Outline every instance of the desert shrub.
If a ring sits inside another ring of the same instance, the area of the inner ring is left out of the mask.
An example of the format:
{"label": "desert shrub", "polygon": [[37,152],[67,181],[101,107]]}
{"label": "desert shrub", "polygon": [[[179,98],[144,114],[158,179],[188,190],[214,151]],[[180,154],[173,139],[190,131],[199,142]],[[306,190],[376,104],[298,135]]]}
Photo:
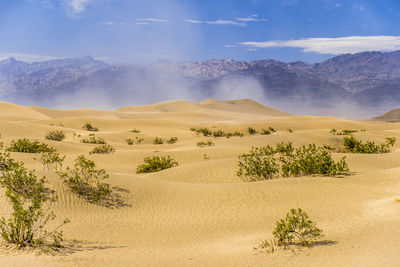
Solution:
{"label": "desert shrub", "polygon": [[140,130],[138,129],[134,129],[129,132],[133,133],[140,133]]}
{"label": "desert shrub", "polygon": [[241,177],[246,181],[251,181],[264,180],[271,179],[279,173],[279,165],[274,155],[274,149],[268,145],[264,147],[260,147],[252,148],[249,153],[239,155],[239,164],[238,162],[239,169],[236,174]]}
{"label": "desert shrub", "polygon": [[204,160],[208,160],[211,158],[206,154],[204,154],[203,157]]}
{"label": "desert shrub", "polygon": [[100,130],[96,127],[93,127],[88,121],[87,124],[86,122],[82,128],[88,131],[91,131],[96,132]]}
{"label": "desert shrub", "polygon": [[333,135],[352,135],[354,133],[358,132],[357,130],[347,129],[345,129],[341,131],[337,131],[337,129],[334,129],[334,128],[330,130],[330,133]]}
{"label": "desert shrub", "polygon": [[93,150],[88,153],[90,154],[108,154],[113,153],[115,152],[115,148],[108,144],[104,144],[93,148]]}
{"label": "desert shrub", "polygon": [[158,137],[157,137],[153,140],[153,144],[157,145],[164,144],[164,140],[162,138]]}
{"label": "desert shrub", "polygon": [[156,172],[173,167],[178,166],[178,162],[177,162],[168,156],[167,157],[161,156],[155,156],[151,157],[147,157],[144,159],[144,163],[140,164],[137,168],[137,173],[145,173]]}
{"label": "desert shrub", "polygon": [[43,143],[39,143],[39,141],[38,140],[32,141],[26,138],[22,138],[24,139],[18,139],[17,141],[13,140],[12,141],[10,145],[6,150],[12,152],[32,153],[36,153],[49,152],[55,151],[55,149],[48,146],[47,144]]}
{"label": "desert shrub", "polygon": [[134,140],[130,138],[129,139],[125,139],[126,143],[129,145],[133,145],[134,144]]}
{"label": "desert shrub", "polygon": [[293,176],[301,176],[314,174],[323,175],[340,175],[349,173],[349,169],[344,157],[336,163],[331,156],[331,150],[324,147],[317,147],[315,144],[311,144],[307,146],[302,146],[296,149],[291,153],[285,152],[279,159],[281,166],[281,172],[282,176],[286,177]]}
{"label": "desert shrub", "polygon": [[248,127],[248,131],[250,135],[253,135],[257,133],[257,131],[252,127]]}
{"label": "desert shrub", "polygon": [[238,131],[236,131],[231,135],[236,136],[243,137],[244,134]]}
{"label": "desert shrub", "polygon": [[269,126],[268,128],[270,132],[276,132],[276,131],[273,127]]}
{"label": "desert shrub", "polygon": [[61,171],[57,172],[60,177],[72,192],[92,203],[100,203],[108,200],[111,196],[112,190],[109,184],[102,182],[104,180],[108,179],[109,176],[104,169],[97,169],[94,161],[87,159],[82,155],[77,157],[75,161],[74,168],[67,167],[66,171],[62,172]]}
{"label": "desert shrub", "polygon": [[50,131],[45,137],[45,139],[56,141],[61,141],[65,139],[65,137],[66,137],[64,132],[62,131]]}
{"label": "desert shrub", "polygon": [[85,138],[80,141],[81,143],[96,144],[106,144],[106,141],[102,138],[97,138],[93,136],[92,136]]}
{"label": "desert shrub", "polygon": [[168,140],[165,141],[169,144],[173,144],[177,142],[178,138],[176,137],[172,137]]}
{"label": "desert shrub", "polygon": [[302,209],[298,208],[299,209],[292,209],[287,213],[286,218],[279,220],[276,224],[273,234],[279,246],[286,246],[292,244],[296,238],[300,244],[304,246],[311,246],[314,241],[322,236],[322,230],[318,228],[314,222],[310,220],[308,215]]}
{"label": "desert shrub", "polygon": [[55,170],[62,169],[63,161],[65,160],[66,156],[61,157],[58,152],[53,151],[51,152],[47,152],[41,153],[40,158],[35,158],[33,159],[37,160],[42,163],[44,169],[45,169],[49,170],[54,168]]}
{"label": "desert shrub", "polygon": [[194,132],[195,130],[196,135],[198,135],[202,134],[204,136],[210,136],[212,135],[212,131],[207,128],[190,128],[192,129],[190,130],[195,129]]}
{"label": "desert shrub", "polygon": [[138,144],[139,144],[143,142],[145,140],[143,138],[135,137],[137,145]]}
{"label": "desert shrub", "polygon": [[349,137],[344,137],[343,140],[343,150],[344,152],[355,153],[364,153],[371,154],[382,153],[386,153],[390,152],[390,147],[394,147],[393,146],[396,140],[393,136],[393,138],[386,139],[386,143],[385,144],[377,145],[375,142],[371,141],[367,141],[364,143],[360,140],[357,139],[353,136]]}
{"label": "desert shrub", "polygon": [[[38,179],[34,172],[25,168],[22,162],[17,163],[15,161],[12,167],[2,170],[0,183],[6,190],[6,196],[12,206],[13,211],[8,219],[2,217],[0,220],[0,230],[2,238],[8,243],[14,244],[19,248],[28,247],[57,248],[62,247],[63,236],[61,231],[57,231],[64,225],[70,221],[67,219],[57,227],[50,231],[46,230],[46,225],[51,221],[55,219],[56,215],[50,211],[50,206],[44,211],[44,205],[49,205],[56,201],[57,197],[54,192],[49,190],[45,185],[46,181],[44,177]],[[1,157],[10,157],[6,153]],[[9,158],[8,161],[14,161]]]}
{"label": "desert shrub", "polygon": [[332,135],[336,135],[337,131],[337,129],[333,128],[330,130],[330,132]]}
{"label": "desert shrub", "polygon": [[270,135],[271,133],[271,131],[266,129],[262,129],[261,131],[261,135]]}
{"label": "desert shrub", "polygon": [[197,146],[202,147],[210,146],[214,146],[215,145],[214,142],[213,142],[210,140],[206,141],[205,142],[203,141],[197,142]]}
{"label": "desert shrub", "polygon": [[252,148],[249,153],[239,155],[239,168],[237,175],[241,177],[246,181],[252,181],[272,179],[280,173],[283,177],[294,176],[300,176],[313,174],[324,175],[340,175],[349,173],[349,169],[344,157],[336,163],[331,157],[331,150],[324,147],[318,147],[314,144],[306,146],[302,146],[296,149],[293,147],[292,143],[281,143],[277,144],[275,149],[268,145],[263,147]]}
{"label": "desert shrub", "polygon": [[191,130],[190,131],[196,132],[195,131],[198,129],[194,127],[193,127],[189,129]]}
{"label": "desert shrub", "polygon": [[290,127],[288,130],[289,133],[293,133],[293,131]]}
{"label": "desert shrub", "polygon": [[212,135],[214,136],[212,137],[219,138],[217,137],[222,137],[226,136],[226,133],[225,132],[221,130],[216,130],[218,131],[213,131]]}

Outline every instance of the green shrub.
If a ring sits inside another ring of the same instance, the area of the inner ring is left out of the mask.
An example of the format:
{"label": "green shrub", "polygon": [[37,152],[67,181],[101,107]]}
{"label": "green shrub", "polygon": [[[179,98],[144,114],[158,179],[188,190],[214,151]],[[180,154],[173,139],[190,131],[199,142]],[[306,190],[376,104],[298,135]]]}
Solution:
{"label": "green shrub", "polygon": [[248,127],[248,131],[250,135],[254,135],[258,133],[257,132],[253,127]]}
{"label": "green shrub", "polygon": [[219,138],[217,137],[222,137],[226,136],[226,133],[225,132],[221,130],[216,130],[218,131],[213,131],[212,135],[214,136],[212,137]]}
{"label": "green shrub", "polygon": [[50,131],[45,137],[45,139],[56,141],[61,141],[65,139],[65,137],[66,137],[64,132],[62,131]]}
{"label": "green shrub", "polygon": [[273,234],[278,243],[279,246],[287,246],[293,243],[296,238],[300,244],[304,246],[311,246],[314,241],[322,236],[322,230],[318,228],[314,222],[310,220],[307,214],[301,208],[296,209],[291,209],[287,214],[285,219],[280,219],[276,224]]}
{"label": "green shrub", "polygon": [[270,135],[271,133],[271,131],[270,130],[262,129],[261,134],[262,135]]}
{"label": "green shrub", "polygon": [[254,181],[271,179],[278,176],[279,172],[283,177],[294,176],[299,176],[315,174],[322,175],[340,175],[349,173],[349,169],[344,157],[336,163],[331,157],[331,150],[325,147],[318,147],[314,144],[306,146],[302,146],[296,149],[293,147],[292,143],[281,143],[277,144],[275,149],[268,145],[263,147],[252,148],[249,153],[239,155],[239,161],[238,165],[239,169],[237,175],[241,177],[246,181]]}
{"label": "green shrub", "polygon": [[159,156],[155,156],[151,157],[147,157],[144,159],[144,163],[140,164],[137,168],[137,173],[145,173],[156,172],[173,167],[178,166],[178,162],[177,162],[168,156],[169,157]]}
{"label": "green shrub", "polygon": [[330,133],[333,135],[351,135],[356,132],[358,132],[357,130],[345,129],[340,132],[340,130],[338,133],[337,129],[334,129],[334,128],[330,130]]}
{"label": "green shrub", "polygon": [[90,154],[108,154],[113,153],[115,152],[115,148],[110,145],[106,144],[98,146],[94,148],[93,149],[93,150],[88,153]]}
{"label": "green shrub", "polygon": [[178,138],[176,137],[171,137],[170,139],[166,141],[168,144],[173,144],[177,142]]}
{"label": "green shrub", "polygon": [[143,142],[145,140],[143,138],[135,137],[137,145],[138,144],[139,144]]}
{"label": "green shrub", "polygon": [[288,130],[289,133],[293,133],[293,131],[290,127]]}
{"label": "green shrub", "polygon": [[129,132],[133,133],[140,133],[140,130],[138,129],[134,129]]}
{"label": "green shrub", "polygon": [[126,143],[129,145],[133,145],[134,144],[134,140],[130,138],[129,139],[125,139]]}
{"label": "green shrub", "polygon": [[73,193],[74,193],[92,203],[100,203],[105,202],[111,197],[112,191],[111,187],[108,183],[104,183],[101,181],[108,179],[109,176],[104,169],[97,169],[94,161],[87,159],[82,155],[78,156],[75,162],[74,168],[67,167],[66,172],[57,172],[60,177]]}
{"label": "green shrub", "polygon": [[276,130],[272,127],[270,126],[268,127],[270,132],[276,132]]}
{"label": "green shrub", "polygon": [[22,138],[24,139],[18,139],[17,141],[13,140],[10,145],[6,150],[12,152],[32,153],[36,153],[49,152],[55,151],[55,149],[48,146],[47,144],[43,143],[39,143],[39,141],[38,140],[32,141],[26,138]]}
{"label": "green shrub", "polygon": [[88,121],[87,124],[86,122],[82,128],[88,131],[91,131],[96,132],[100,130],[96,127],[93,127]]}
{"label": "green shrub", "polygon": [[198,135],[202,134],[204,136],[210,136],[212,135],[212,131],[207,128],[196,128],[195,131],[196,135]]}
{"label": "green shrub", "polygon": [[360,140],[357,139],[353,136],[349,137],[344,137],[343,140],[343,146],[344,146],[343,150],[344,152],[353,153],[365,153],[369,154],[386,153],[390,152],[390,147],[393,147],[396,140],[394,137],[387,139],[385,144],[377,145],[375,142],[371,141],[367,141],[364,143]]}
{"label": "green shrub", "polygon": [[67,219],[57,227],[50,231],[46,230],[47,223],[55,219],[56,215],[48,208],[44,209],[45,205],[55,202],[57,198],[54,192],[45,187],[46,181],[44,177],[38,179],[34,172],[25,168],[22,162],[17,163],[10,158],[8,154],[2,154],[1,158],[6,161],[14,163],[7,168],[2,169],[0,183],[6,190],[6,196],[12,206],[13,211],[9,219],[2,217],[0,220],[0,230],[2,238],[8,243],[15,244],[18,248],[29,247],[33,247],[50,248],[54,249],[62,247],[63,234],[57,230],[70,221]]}
{"label": "green shrub", "polygon": [[197,142],[197,146],[202,147],[210,146],[214,146],[215,145],[214,142],[213,142],[210,140],[209,140],[205,142],[203,141]]}
{"label": "green shrub", "polygon": [[60,157],[59,153],[58,153],[54,151],[50,152],[42,152],[40,158],[33,158],[36,160],[40,161],[42,164],[44,169],[45,169],[49,170],[54,168],[55,170],[62,169],[63,161],[65,160],[66,156]]}
{"label": "green shrub", "polygon": [[238,131],[236,131],[231,135],[236,136],[243,137],[244,134]]}
{"label": "green shrub", "polygon": [[105,140],[101,138],[97,138],[93,136],[91,136],[86,138],[85,138],[80,141],[81,143],[96,144],[106,144],[106,141]]}
{"label": "green shrub", "polygon": [[249,153],[239,155],[239,164],[238,162],[239,169],[236,174],[241,177],[246,181],[254,181],[271,179],[279,173],[279,165],[274,157],[274,149],[268,145],[264,147],[260,147],[252,148]]}
{"label": "green shrub", "polygon": [[153,140],[153,144],[157,145],[164,144],[164,140],[161,138],[157,137]]}

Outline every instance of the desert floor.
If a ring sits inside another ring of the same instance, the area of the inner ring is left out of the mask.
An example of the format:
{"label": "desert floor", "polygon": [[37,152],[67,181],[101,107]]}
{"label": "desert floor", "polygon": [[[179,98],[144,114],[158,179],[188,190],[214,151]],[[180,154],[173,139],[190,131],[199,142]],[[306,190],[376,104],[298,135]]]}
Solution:
{"label": "desert floor", "polygon": [[[65,111],[0,103],[0,139],[6,146],[13,140],[24,137],[45,142],[56,148],[60,154],[66,155],[66,166],[72,166],[76,156],[83,154],[95,161],[99,168],[104,168],[110,175],[109,183],[122,189],[119,193],[128,206],[109,208],[91,204],[69,192],[53,171],[45,171],[33,154],[11,153],[14,158],[24,161],[27,167],[36,169],[38,175],[45,175],[49,181],[49,186],[57,191],[59,199],[53,208],[59,220],[68,218],[72,221],[64,227],[65,248],[58,252],[46,254],[35,251],[18,251],[2,245],[0,266],[364,266],[400,266],[400,203],[394,200],[400,196],[400,151],[397,143],[392,153],[371,155],[346,154],[352,175],[342,177],[322,177],[314,176],[275,179],[261,182],[244,182],[236,174],[239,154],[249,151],[251,147],[290,141],[296,146],[311,143],[340,146],[342,138],[329,133],[331,128],[359,130],[354,134],[357,138],[383,143],[386,137],[400,137],[400,124],[375,121],[355,121],[331,117],[294,116],[262,106],[250,100],[224,101],[208,100],[199,104],[179,101],[147,106],[126,107],[113,111],[103,111],[86,109]],[[301,207],[325,233],[322,242],[310,248],[279,250],[274,253],[253,249],[264,239],[271,238],[276,221],[284,217],[290,209]],[[179,166],[153,174],[136,174],[136,168],[147,155],[168,155],[179,162]],[[116,153],[104,155],[89,155],[89,151],[96,145],[80,143],[78,134],[84,137],[90,134],[81,128],[87,121],[101,130],[95,134],[116,148]],[[204,127],[232,132],[236,130],[246,133],[244,137],[218,138],[195,136],[190,127]],[[43,138],[51,130],[63,130],[68,137],[62,142],[48,141]],[[258,130],[272,126],[278,131],[271,135],[249,135],[246,130],[250,125]],[[177,144],[152,145],[154,137],[168,138],[178,136]],[[10,208],[1,190],[0,205],[2,215],[6,216]],[[143,144],[126,145],[125,138],[144,137]],[[216,145],[205,149],[197,147],[196,142],[212,140]],[[136,127],[141,133],[128,132]],[[343,154],[335,153],[334,158],[339,159]]]}

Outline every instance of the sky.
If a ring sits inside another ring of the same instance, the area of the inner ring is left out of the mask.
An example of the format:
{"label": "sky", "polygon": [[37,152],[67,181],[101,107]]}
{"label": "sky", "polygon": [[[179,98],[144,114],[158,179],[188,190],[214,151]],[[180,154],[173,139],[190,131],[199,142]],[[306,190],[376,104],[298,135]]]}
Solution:
{"label": "sky", "polygon": [[194,61],[230,58],[237,60],[273,59],[286,62],[303,61],[311,63],[318,62],[342,53],[355,53],[365,51],[391,51],[400,49],[400,1],[395,0],[220,0],[2,0],[0,4],[0,59],[11,57],[31,62],[56,58],[77,57],[89,55],[111,64],[122,63],[145,64],[159,60],[184,61]]}

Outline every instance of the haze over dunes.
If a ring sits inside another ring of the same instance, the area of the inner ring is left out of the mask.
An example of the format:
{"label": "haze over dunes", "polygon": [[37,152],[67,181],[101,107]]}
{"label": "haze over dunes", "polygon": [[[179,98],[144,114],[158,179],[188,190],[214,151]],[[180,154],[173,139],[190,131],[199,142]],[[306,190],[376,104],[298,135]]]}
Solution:
{"label": "haze over dunes", "polygon": [[[111,111],[87,109],[73,110],[56,110],[39,107],[27,107],[1,102],[0,107],[0,126],[1,140],[7,147],[12,140],[25,137],[42,141],[56,148],[60,154],[66,155],[65,166],[71,166],[76,156],[83,154],[93,160],[110,174],[109,183],[117,187],[127,206],[112,209],[88,203],[67,190],[53,171],[44,171],[32,154],[12,153],[13,158],[24,161],[27,167],[36,169],[38,174],[45,174],[52,188],[60,195],[55,205],[55,212],[59,218],[67,217],[72,221],[64,229],[66,248],[52,254],[40,254],[3,248],[0,266],[262,266],[399,266],[400,234],[398,223],[400,219],[400,204],[394,200],[400,196],[400,153],[397,143],[392,153],[371,155],[359,154],[345,154],[352,174],[344,177],[309,176],[294,178],[282,178],[259,182],[245,183],[236,174],[239,153],[248,152],[252,146],[274,145],[280,142],[293,142],[295,146],[312,143],[340,146],[342,137],[329,134],[330,128],[358,130],[354,134],[357,138],[383,143],[388,136],[400,137],[400,124],[380,121],[356,121],[332,117],[314,116],[296,116],[264,106],[250,99],[223,101],[209,99],[200,103],[176,101],[144,106],[126,106]],[[278,251],[272,254],[252,249],[265,239],[271,237],[275,222],[286,215],[289,208],[303,208],[324,232],[324,241],[311,248]],[[159,172],[147,174],[137,174],[136,169],[146,156],[167,154],[179,162],[179,166]],[[104,155],[88,155],[95,145],[80,143],[81,139],[92,133],[81,128],[87,122],[100,129],[94,134],[116,148],[116,153]],[[192,130],[193,126],[228,132],[241,131],[244,137],[218,138],[197,136]],[[44,136],[51,130],[63,130],[67,138],[61,142],[45,140]],[[278,131],[269,135],[250,135],[247,131],[250,126],[259,131],[270,126]],[[175,144],[153,145],[154,137],[166,138],[179,137]],[[4,215],[10,209],[1,191],[0,209]],[[127,145],[124,139],[138,137],[145,139],[141,144]],[[199,149],[196,142],[212,140],[216,145]],[[334,152],[334,158],[339,159],[343,154]],[[131,133],[136,128],[140,133]]]}

